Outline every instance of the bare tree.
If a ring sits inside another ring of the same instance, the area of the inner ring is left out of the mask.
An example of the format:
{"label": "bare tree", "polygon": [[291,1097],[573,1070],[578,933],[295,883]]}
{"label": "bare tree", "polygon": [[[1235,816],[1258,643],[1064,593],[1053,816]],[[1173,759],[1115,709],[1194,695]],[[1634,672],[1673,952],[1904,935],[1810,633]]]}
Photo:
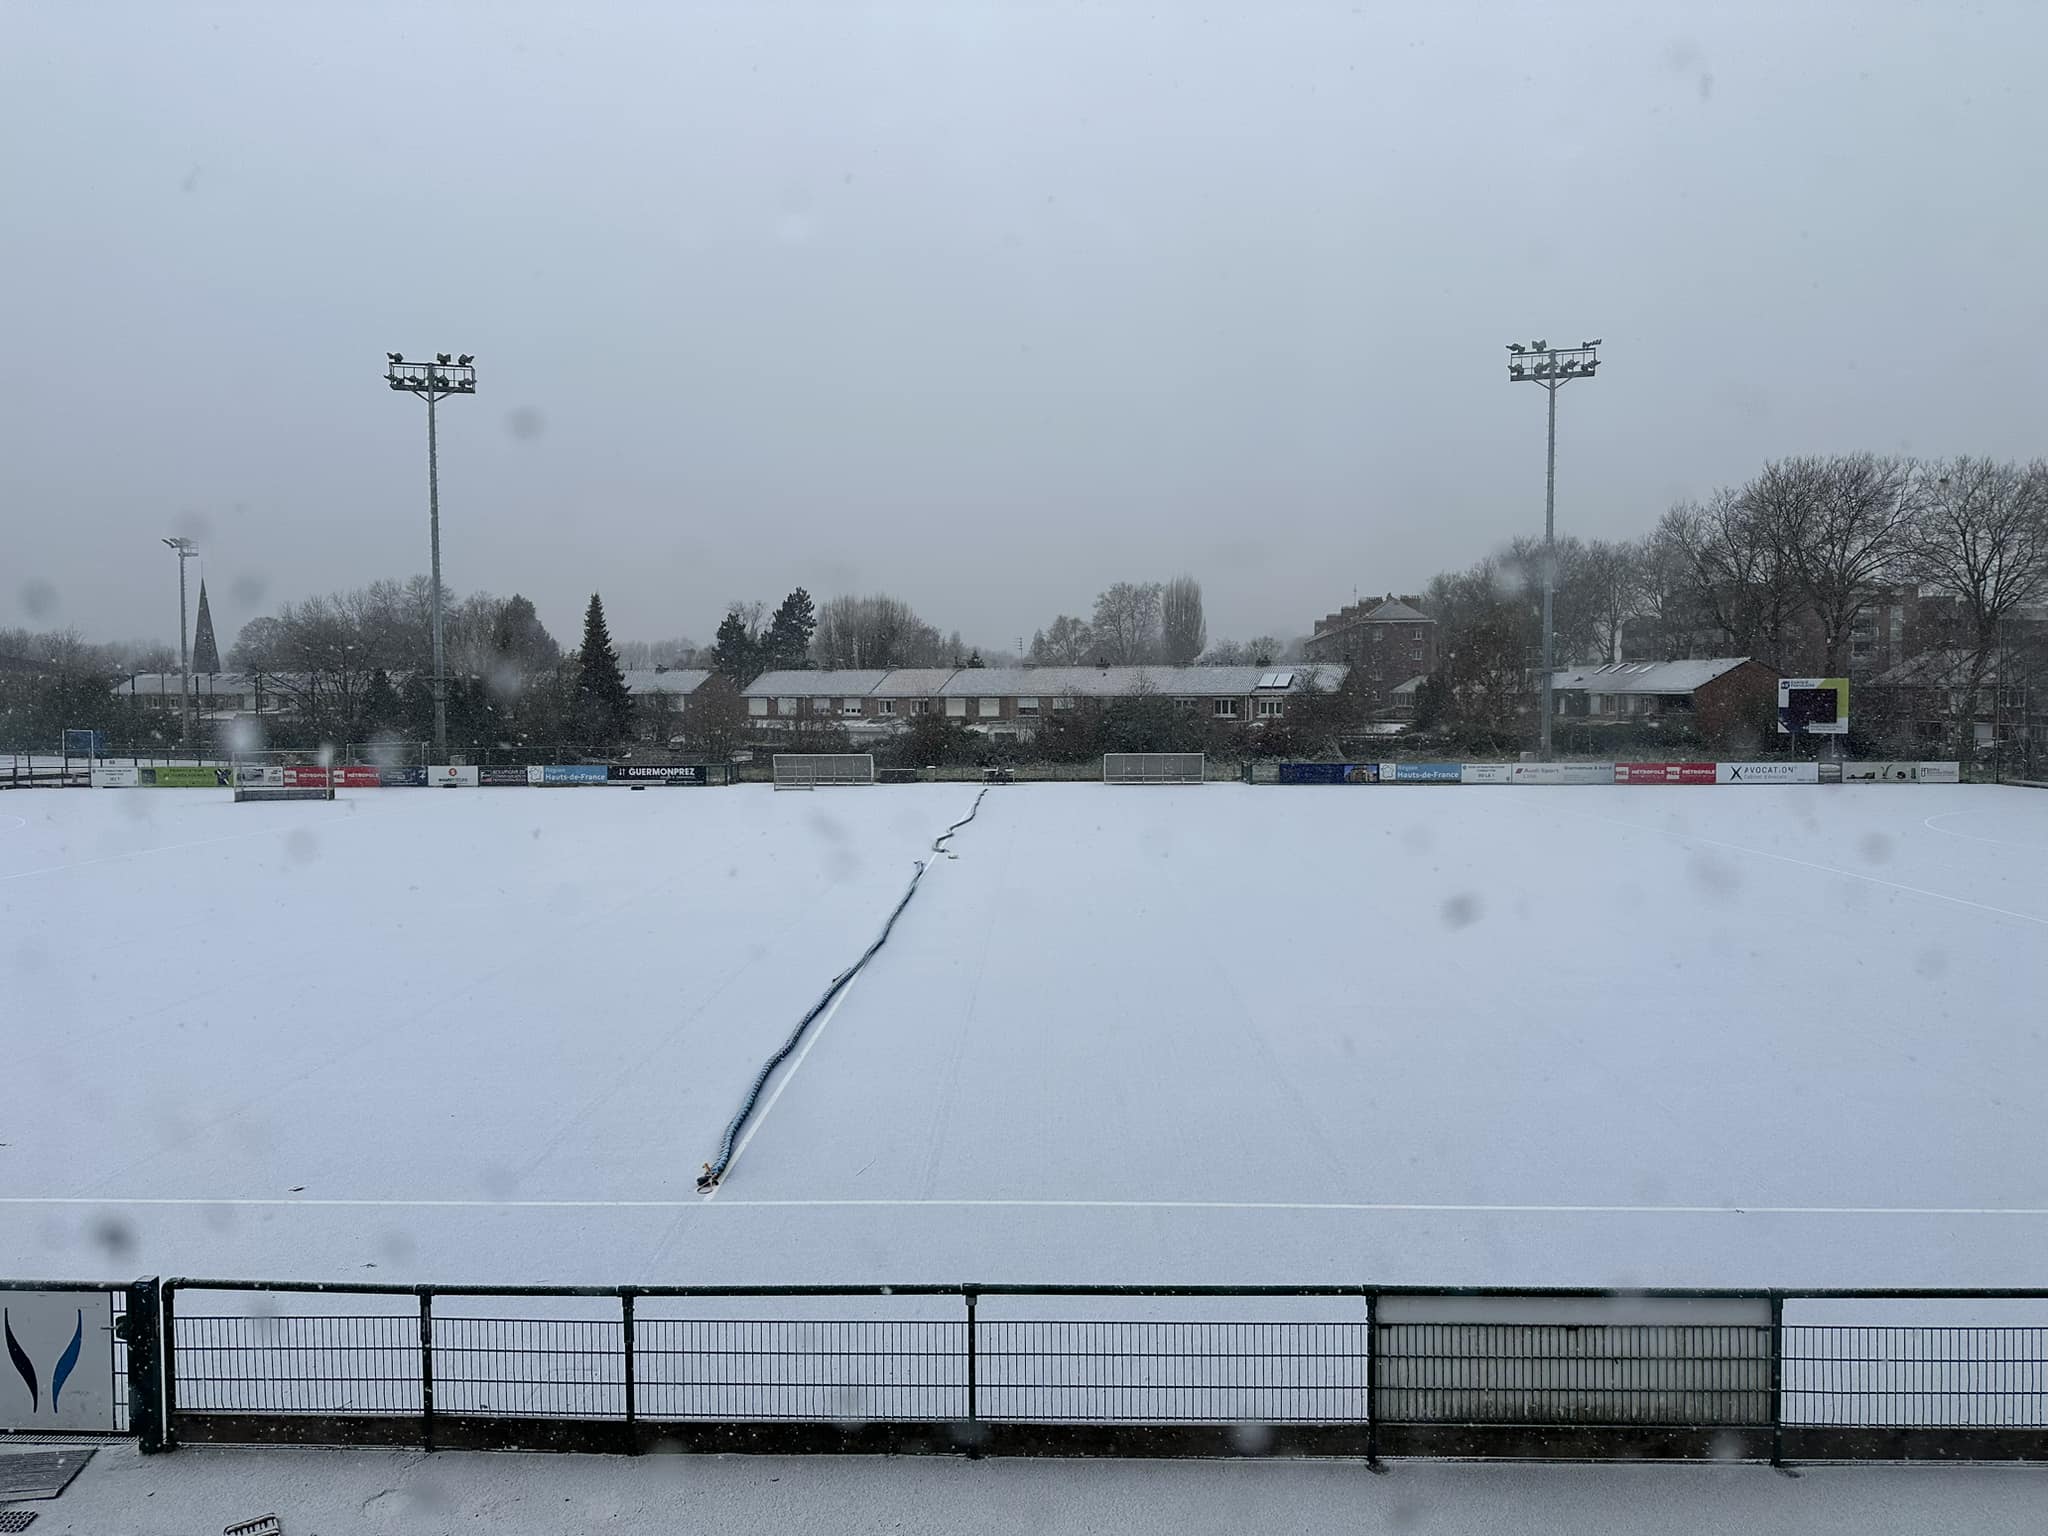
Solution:
{"label": "bare tree", "polygon": [[1166,582],[1161,590],[1161,621],[1164,658],[1172,665],[1190,665],[1204,650],[1207,634],[1200,583],[1191,576],[1182,575]]}
{"label": "bare tree", "polygon": [[1688,600],[1735,651],[1781,667],[1794,638],[1793,627],[1801,605],[1801,588],[1783,552],[1782,540],[1740,493],[1723,488],[1703,506],[1686,502],[1668,512],[1659,529],[1684,561]]}
{"label": "bare tree", "polygon": [[1032,665],[1066,666],[1087,665],[1094,657],[1094,634],[1086,620],[1064,614],[1056,617],[1048,627],[1035,633],[1029,647],[1029,660]]}
{"label": "bare tree", "polygon": [[1851,629],[1881,584],[1896,573],[1914,513],[1919,478],[1908,460],[1860,454],[1825,458],[1796,458],[1772,462],[1742,490],[1743,505],[1757,535],[1772,544],[1774,561],[1795,586],[1820,635],[1820,669],[1828,676],[1842,675],[1848,668]]}
{"label": "bare tree", "polygon": [[1979,458],[1961,457],[1922,470],[1914,520],[1906,539],[1908,567],[1922,583],[1922,609],[1930,598],[1946,598],[1952,615],[1949,637],[1955,650],[1951,696],[1957,718],[1959,755],[1966,764],[1974,758],[1974,731],[1969,728],[1978,695],[1999,647],[2004,623],[2015,611],[2048,595],[2048,464],[2038,461],[2026,467]]}
{"label": "bare tree", "polygon": [[1646,599],[1646,550],[1643,542],[1594,540],[1584,547],[1579,584],[1596,653],[1606,663],[1623,660],[1623,627],[1643,613]]}
{"label": "bare tree", "polygon": [[818,607],[811,651],[821,668],[882,668],[944,665],[949,658],[946,641],[904,601],[884,595],[834,597]]}
{"label": "bare tree", "polygon": [[1149,660],[1156,650],[1160,625],[1161,587],[1158,583],[1118,582],[1096,597],[1093,628],[1099,658],[1115,665],[1137,664]]}

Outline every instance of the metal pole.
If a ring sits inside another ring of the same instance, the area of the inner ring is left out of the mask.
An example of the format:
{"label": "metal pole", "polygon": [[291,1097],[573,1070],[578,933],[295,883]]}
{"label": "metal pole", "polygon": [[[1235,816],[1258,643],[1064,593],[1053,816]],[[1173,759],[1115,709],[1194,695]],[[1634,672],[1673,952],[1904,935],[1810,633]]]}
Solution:
{"label": "metal pole", "polygon": [[1540,756],[1545,762],[1552,758],[1554,695],[1554,650],[1553,611],[1555,576],[1554,533],[1555,491],[1556,405],[1558,383],[1554,381],[1547,384],[1548,412],[1542,624],[1542,656],[1543,676]]}
{"label": "metal pole", "polygon": [[192,730],[192,705],[189,660],[187,612],[186,551],[181,548],[176,551],[178,555],[180,602],[181,728],[189,740]]}
{"label": "metal pole", "polygon": [[434,742],[441,759],[446,759],[447,749],[446,698],[442,604],[442,587],[438,501],[438,474],[436,396],[431,389],[427,392],[429,448],[432,646],[433,656]]}

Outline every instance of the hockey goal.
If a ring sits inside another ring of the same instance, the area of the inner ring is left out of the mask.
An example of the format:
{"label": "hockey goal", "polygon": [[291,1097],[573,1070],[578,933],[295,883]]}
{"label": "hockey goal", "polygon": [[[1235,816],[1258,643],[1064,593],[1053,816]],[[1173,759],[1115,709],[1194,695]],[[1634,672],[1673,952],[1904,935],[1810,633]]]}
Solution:
{"label": "hockey goal", "polygon": [[775,754],[772,761],[774,786],[777,790],[873,784],[875,780],[874,758],[868,754]]}
{"label": "hockey goal", "polygon": [[335,796],[334,772],[330,766],[315,762],[293,761],[262,761],[237,759],[232,766],[231,776],[234,802],[278,800],[333,800]]}
{"label": "hockey goal", "polygon": [[1206,768],[1205,753],[1105,753],[1102,759],[1102,782],[1106,784],[1198,784],[1204,781]]}

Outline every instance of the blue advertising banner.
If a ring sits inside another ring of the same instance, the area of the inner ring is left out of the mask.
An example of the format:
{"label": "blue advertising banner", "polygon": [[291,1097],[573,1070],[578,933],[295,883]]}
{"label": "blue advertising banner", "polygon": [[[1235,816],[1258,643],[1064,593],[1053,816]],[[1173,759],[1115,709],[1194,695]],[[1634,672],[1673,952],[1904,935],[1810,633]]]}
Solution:
{"label": "blue advertising banner", "polygon": [[573,764],[569,765],[545,765],[540,770],[540,783],[545,784],[602,784],[608,782],[608,768],[602,764]]}
{"label": "blue advertising banner", "polygon": [[1462,766],[1456,763],[1408,763],[1380,764],[1380,783],[1393,782],[1454,784],[1462,782]]}
{"label": "blue advertising banner", "polygon": [[702,764],[637,765],[613,764],[608,769],[609,782],[618,783],[702,785],[707,782],[705,768]]}
{"label": "blue advertising banner", "polygon": [[424,786],[427,781],[425,766],[387,767],[378,769],[378,780],[382,787]]}
{"label": "blue advertising banner", "polygon": [[1284,784],[1369,784],[1378,781],[1379,764],[1369,763],[1284,763],[1279,764],[1279,783]]}

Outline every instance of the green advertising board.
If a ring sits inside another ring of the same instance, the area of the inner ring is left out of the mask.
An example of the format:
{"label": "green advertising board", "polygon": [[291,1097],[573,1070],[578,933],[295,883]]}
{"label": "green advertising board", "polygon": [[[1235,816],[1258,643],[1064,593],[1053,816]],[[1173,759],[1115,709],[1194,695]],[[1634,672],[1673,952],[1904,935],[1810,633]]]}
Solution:
{"label": "green advertising board", "polygon": [[222,770],[207,766],[181,765],[164,765],[140,770],[142,782],[160,787],[220,787]]}

